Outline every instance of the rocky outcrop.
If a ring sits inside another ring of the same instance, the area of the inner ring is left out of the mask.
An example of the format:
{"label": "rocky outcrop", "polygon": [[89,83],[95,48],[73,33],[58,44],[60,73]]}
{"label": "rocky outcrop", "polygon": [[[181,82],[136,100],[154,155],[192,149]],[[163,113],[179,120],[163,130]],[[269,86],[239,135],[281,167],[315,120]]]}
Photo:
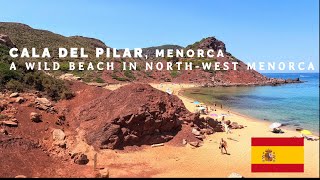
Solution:
{"label": "rocky outcrop", "polygon": [[188,111],[181,100],[177,97],[158,90],[153,88],[149,85],[145,84],[130,84],[112,92],[108,95],[97,99],[83,106],[79,110],[79,115],[78,119],[82,122],[81,126],[86,130],[86,138],[87,142],[97,148],[106,148],[110,149],[121,148],[125,146],[132,145],[154,144],[166,142],[172,139],[176,133],[180,130],[182,121],[192,121],[193,114]]}
{"label": "rocky outcrop", "polygon": [[226,52],[226,48],[224,43],[223,42],[219,40],[214,37],[208,37],[203,39],[199,42],[195,43],[192,45],[187,46],[186,50],[187,49],[189,48],[192,49],[201,49],[205,50],[212,49],[215,51],[222,50],[224,52]]}
{"label": "rocky outcrop", "polygon": [[14,43],[13,43],[9,37],[9,36],[2,34],[0,34],[0,44],[6,46],[10,48],[12,48],[16,47]]}
{"label": "rocky outcrop", "polygon": [[49,112],[55,112],[55,110],[52,103],[46,98],[36,98],[35,100],[36,108],[40,110],[43,110]]}

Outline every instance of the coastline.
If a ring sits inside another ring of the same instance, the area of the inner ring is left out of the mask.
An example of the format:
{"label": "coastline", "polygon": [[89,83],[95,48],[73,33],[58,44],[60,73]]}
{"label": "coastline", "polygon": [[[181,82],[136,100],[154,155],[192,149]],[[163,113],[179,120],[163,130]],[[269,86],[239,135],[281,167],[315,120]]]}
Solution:
{"label": "coastline", "polygon": [[[256,121],[270,125],[270,124],[274,122],[268,119],[264,119],[245,114],[234,109],[227,104],[222,103],[224,102],[219,102],[217,105],[217,107],[220,107],[222,104],[224,112],[230,111],[231,112],[241,117],[245,118],[249,120]],[[320,132],[314,129],[311,129],[302,125],[296,127],[291,124],[285,122],[283,126],[281,126],[281,129],[291,131],[296,131],[296,130],[298,127],[304,129],[306,129],[312,132],[312,134],[318,136],[319,138],[319,134]],[[200,100],[201,102],[201,98],[199,99],[190,97],[190,96],[183,94],[183,92],[190,88],[184,88],[180,90],[179,95],[180,96],[182,96],[188,99],[189,97],[190,101]],[[205,104],[212,107],[213,105],[214,104],[207,101],[206,100]],[[202,87],[196,86],[197,88],[201,88]],[[209,87],[205,87],[203,88],[207,88]],[[216,87],[212,87],[210,88],[214,88]],[[204,101],[203,98],[202,100]],[[217,108],[219,109],[221,108]]]}
{"label": "coastline", "polygon": [[[232,134],[228,134],[224,132],[219,133],[215,133],[206,137],[202,146],[195,149],[188,145],[185,147],[176,147],[166,143],[163,147],[151,148],[145,145],[143,149],[136,152],[123,152],[119,151],[115,152],[107,150],[100,153],[102,157],[101,161],[106,161],[113,157],[113,161],[102,164],[112,168],[110,170],[115,177],[126,177],[129,175],[122,170],[115,168],[118,162],[122,161],[126,164],[136,165],[135,172],[129,176],[135,178],[135,174],[141,176],[141,172],[140,168],[145,169],[146,167],[150,168],[150,172],[143,172],[144,176],[149,177],[228,177],[233,171],[245,177],[319,177],[319,141],[312,141],[304,140],[305,158],[304,167],[305,173],[251,173],[251,137],[301,137],[300,133],[296,131],[284,128],[285,133],[281,134],[275,134],[270,131],[269,126],[269,122],[253,118],[233,111],[229,109],[221,109],[218,107],[214,113],[218,114],[230,112],[231,116],[226,117],[226,120],[230,120],[246,127],[243,129],[232,130]],[[188,110],[193,112],[197,109],[193,103],[194,100],[181,95],[180,91],[186,88],[196,87],[196,84],[179,84],[167,83],[157,84],[149,84],[157,89],[164,91],[168,88],[181,99]],[[218,145],[221,138],[227,139],[228,145],[228,150],[231,156],[221,155]],[[113,90],[125,84],[120,85],[110,85],[105,88]]]}
{"label": "coastline", "polygon": [[[184,100],[188,100],[191,102],[196,101],[196,99],[193,99],[189,97],[184,96],[182,93],[182,91],[192,87],[200,87],[192,84],[176,84],[172,85],[172,83],[163,83],[165,88],[157,88],[158,85],[156,84],[149,84],[156,88],[160,90],[165,91],[167,87],[168,87],[173,90],[174,94],[175,95],[176,95],[183,101],[185,105],[189,103]],[[231,114],[244,119],[247,121],[253,122],[260,123],[266,126],[268,126],[273,122],[267,121],[269,120],[264,120],[250,116],[243,114],[223,104],[222,103],[223,109],[219,108],[220,104],[219,106],[218,104],[215,113],[220,114],[228,114],[228,112]],[[293,129],[285,126],[282,126],[281,129],[292,132],[292,133],[296,133],[300,134],[300,133]],[[190,108],[186,106],[189,111],[193,112],[195,109],[193,104],[192,103]],[[213,108],[213,106],[214,105],[205,103],[206,106]],[[209,114],[212,113],[214,112],[210,112]],[[208,115],[202,116],[205,117]],[[316,134],[317,136],[319,135],[317,134]]]}

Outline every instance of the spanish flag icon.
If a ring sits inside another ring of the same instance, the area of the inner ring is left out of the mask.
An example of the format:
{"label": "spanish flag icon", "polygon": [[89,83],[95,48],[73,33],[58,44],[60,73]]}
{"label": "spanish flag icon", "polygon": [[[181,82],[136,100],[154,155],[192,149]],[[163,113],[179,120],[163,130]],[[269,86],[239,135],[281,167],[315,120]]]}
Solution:
{"label": "spanish flag icon", "polygon": [[294,137],[284,138],[280,137],[278,138],[263,138],[253,137],[251,140],[251,171],[254,172],[304,172],[304,138],[299,138]]}

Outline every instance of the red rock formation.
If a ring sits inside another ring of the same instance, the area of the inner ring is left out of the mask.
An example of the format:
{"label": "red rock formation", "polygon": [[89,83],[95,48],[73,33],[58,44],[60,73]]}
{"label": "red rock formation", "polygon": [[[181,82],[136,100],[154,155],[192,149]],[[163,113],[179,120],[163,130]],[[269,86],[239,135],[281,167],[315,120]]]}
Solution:
{"label": "red rock formation", "polygon": [[153,88],[149,85],[143,84],[131,84],[120,88],[112,92],[108,95],[103,96],[80,107],[80,112],[77,118],[81,121],[81,125],[86,131],[86,138],[87,142],[95,147],[112,149],[117,148],[121,148],[128,145],[137,145],[161,143],[171,140],[174,136],[181,128],[182,120],[187,120],[196,117],[186,109],[182,101],[177,97],[158,90]]}

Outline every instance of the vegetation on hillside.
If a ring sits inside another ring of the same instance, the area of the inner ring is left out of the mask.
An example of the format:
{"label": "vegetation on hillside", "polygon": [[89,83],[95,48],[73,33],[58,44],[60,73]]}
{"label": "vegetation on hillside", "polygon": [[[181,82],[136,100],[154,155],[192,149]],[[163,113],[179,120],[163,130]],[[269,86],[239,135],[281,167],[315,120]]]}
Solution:
{"label": "vegetation on hillside", "polygon": [[67,37],[45,30],[34,29],[27,25],[18,23],[12,23],[0,22],[0,33],[8,35],[10,38],[17,46],[20,49],[24,47],[29,47],[29,48],[33,47],[37,49],[42,49],[48,47],[50,51],[56,52],[59,47],[70,48],[72,47],[79,48],[85,47],[88,54],[95,53],[95,48],[98,47],[106,48],[107,47],[104,43],[99,40],[92,38],[88,38],[79,36],[75,36]]}
{"label": "vegetation on hillside", "polygon": [[[73,97],[73,93],[67,88],[62,80],[59,80],[42,72],[38,71],[27,71],[24,67],[23,62],[18,60],[12,59],[8,54],[9,49],[7,47],[0,45],[0,91],[8,90],[11,91],[23,92],[32,89],[42,92],[53,100],[68,99]],[[15,62],[17,70],[10,70],[10,66],[11,62]]]}

